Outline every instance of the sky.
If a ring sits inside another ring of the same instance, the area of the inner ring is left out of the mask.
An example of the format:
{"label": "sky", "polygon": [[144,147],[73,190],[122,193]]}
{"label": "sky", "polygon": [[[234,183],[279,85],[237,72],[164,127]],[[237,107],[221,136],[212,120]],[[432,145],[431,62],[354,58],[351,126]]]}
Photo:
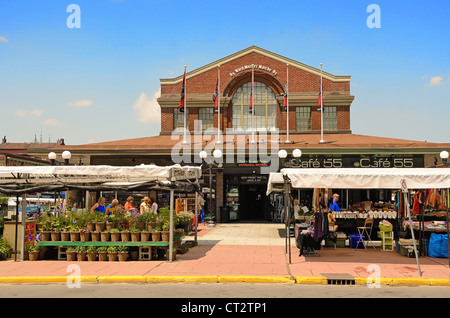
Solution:
{"label": "sky", "polygon": [[182,76],[185,64],[188,72],[253,45],[317,68],[323,63],[323,70],[333,75],[351,75],[351,93],[355,98],[351,106],[351,131],[356,134],[433,142],[450,142],[450,42],[449,1],[379,0],[298,0],[292,1],[238,0],[169,0],[92,0],[48,1],[0,0],[0,136],[6,136],[8,142],[55,141],[62,137],[67,145],[73,145],[154,136],[160,133],[160,111],[156,99],[159,95],[160,79]]}

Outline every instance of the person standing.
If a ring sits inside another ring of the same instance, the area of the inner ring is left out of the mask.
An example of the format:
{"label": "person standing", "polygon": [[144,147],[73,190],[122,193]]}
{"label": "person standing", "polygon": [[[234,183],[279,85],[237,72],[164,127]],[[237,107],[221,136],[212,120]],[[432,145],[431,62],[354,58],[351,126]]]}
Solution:
{"label": "person standing", "polygon": [[158,208],[158,204],[157,204],[155,199],[152,196],[150,199],[150,205],[152,213],[157,214]]}
{"label": "person standing", "polygon": [[126,201],[125,206],[124,204],[124,209],[127,211],[132,211],[130,210],[136,209],[133,203],[134,199],[132,196],[129,196]]}
{"label": "person standing", "polygon": [[106,199],[104,197],[100,197],[98,200],[98,202],[92,206],[91,211],[94,212],[103,212],[101,213],[105,214],[106,207],[105,209],[105,203]]}
{"label": "person standing", "polygon": [[108,204],[105,209],[105,216],[114,216],[114,215],[118,201],[117,199],[113,199],[111,203],[112,204]]}
{"label": "person standing", "polygon": [[338,204],[339,198],[339,194],[335,193],[334,195],[333,193],[333,203],[331,203],[330,207],[330,211],[341,212],[341,208],[339,206],[339,202]]}
{"label": "person standing", "polygon": [[143,199],[143,201],[140,206],[140,212],[141,214],[152,211],[151,210],[151,207],[149,203],[150,202],[150,198],[147,196],[146,195]]}
{"label": "person standing", "polygon": [[200,218],[202,224],[204,221],[204,207],[205,203],[204,194],[202,191],[199,195],[198,199],[198,203],[200,207]]}

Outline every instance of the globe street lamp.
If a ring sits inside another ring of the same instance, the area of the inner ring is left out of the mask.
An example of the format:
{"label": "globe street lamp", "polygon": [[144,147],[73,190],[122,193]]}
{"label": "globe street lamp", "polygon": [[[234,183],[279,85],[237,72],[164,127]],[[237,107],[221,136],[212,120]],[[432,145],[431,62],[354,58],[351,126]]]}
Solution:
{"label": "globe street lamp", "polygon": [[[215,225],[213,218],[212,211],[212,166],[215,166],[214,161],[213,159],[207,160],[208,155],[206,151],[205,152],[204,150],[199,153],[199,157],[208,164],[209,172],[209,216],[208,227],[214,227]],[[222,156],[222,152],[220,149],[216,149],[213,153],[213,157],[218,161]]]}
{"label": "globe street lamp", "polygon": [[48,157],[50,160],[52,166],[55,165],[56,153],[54,152],[50,152],[48,155]]}
{"label": "globe street lamp", "polygon": [[445,151],[440,152],[440,156],[443,163],[444,167],[447,167],[449,163],[448,164],[449,153],[450,152],[448,152],[444,150]]}
{"label": "globe street lamp", "polygon": [[68,152],[67,150],[63,152],[62,155],[63,158],[65,162],[65,165],[68,165],[69,163],[69,159],[71,158],[71,154],[69,150]]}

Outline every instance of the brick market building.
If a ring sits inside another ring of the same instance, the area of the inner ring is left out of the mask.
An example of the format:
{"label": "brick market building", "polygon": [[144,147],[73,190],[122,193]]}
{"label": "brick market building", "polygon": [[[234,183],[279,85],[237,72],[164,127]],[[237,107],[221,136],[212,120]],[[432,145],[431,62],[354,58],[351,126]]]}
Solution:
{"label": "brick market building", "polygon": [[[32,154],[44,158],[46,152],[53,151],[58,154],[67,149],[72,153],[71,164],[137,165],[142,163],[146,164],[169,165],[176,163],[197,165],[202,163],[198,153],[205,148],[211,154],[214,149],[221,148],[224,159],[212,169],[213,189],[216,194],[213,209],[217,221],[221,221],[220,208],[230,202],[239,203],[236,213],[230,218],[238,220],[274,220],[273,198],[265,196],[269,169],[277,171],[282,165],[317,168],[328,167],[434,167],[440,165],[439,151],[450,149],[450,143],[436,143],[352,134],[350,123],[351,105],[355,97],[350,92],[350,76],[338,76],[322,71],[324,109],[323,128],[324,142],[321,142],[321,113],[318,109],[318,97],[320,86],[321,70],[255,46],[245,49],[186,73],[186,108],[184,113],[178,111],[183,74],[174,78],[160,79],[161,93],[158,102],[161,108],[161,133],[157,136],[72,146],[68,145],[56,145],[47,149],[35,149]],[[390,194],[374,191],[353,191],[341,202],[345,206],[357,200],[377,200]],[[212,97],[218,80],[219,73],[220,115],[215,111]],[[253,73],[254,117],[249,113],[249,100]],[[284,96],[287,78],[288,82],[288,113],[283,106]],[[301,149],[302,155],[299,161],[292,160],[293,149]],[[283,162],[277,157],[280,149],[287,150],[288,156]],[[209,174],[206,168],[204,174],[204,187],[209,188]],[[252,155],[265,149],[267,156]],[[187,130],[184,135],[184,117],[185,113]],[[306,192],[297,195],[303,200]],[[182,143],[185,135],[187,143]]]}

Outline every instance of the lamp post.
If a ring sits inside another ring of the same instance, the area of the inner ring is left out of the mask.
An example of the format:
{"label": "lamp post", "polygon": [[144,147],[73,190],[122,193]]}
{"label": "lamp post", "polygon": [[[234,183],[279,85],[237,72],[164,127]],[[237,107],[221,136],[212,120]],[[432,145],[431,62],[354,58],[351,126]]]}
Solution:
{"label": "lamp post", "polygon": [[[209,172],[209,216],[208,227],[214,227],[215,225],[212,214],[212,166],[214,166],[214,159],[211,159],[207,160],[208,155],[206,151],[202,150],[199,154],[200,158],[208,164]],[[216,149],[213,153],[213,157],[218,161],[222,156],[222,152],[220,149]]]}
{"label": "lamp post", "polygon": [[[447,187],[447,193],[446,212],[446,222],[447,232],[448,246],[448,250],[450,250],[450,240],[449,219],[449,214],[448,207],[449,203],[450,203],[448,199],[449,197],[449,192],[448,194],[449,189]],[[449,166],[448,160],[449,154],[446,150],[440,152],[440,155],[443,165],[445,168]],[[449,257],[449,268],[450,266],[450,255]]]}
{"label": "lamp post", "polygon": [[300,165],[299,164],[299,158],[301,157],[302,153],[302,151],[301,150],[297,148],[298,149],[294,149],[293,152],[293,157],[294,157],[296,162],[296,166]]}
{"label": "lamp post", "polygon": [[48,157],[50,160],[52,166],[55,165],[56,153],[52,152],[51,151],[48,155]]}
{"label": "lamp post", "polygon": [[278,156],[281,160],[281,167],[283,167],[285,162],[285,160],[287,156],[287,151],[283,149],[281,149],[280,151],[279,149]]}
{"label": "lamp post", "polygon": [[68,165],[69,163],[70,157],[71,159],[71,155],[70,151],[67,151],[67,150],[63,152],[62,155],[63,158],[65,162],[65,165]]}

